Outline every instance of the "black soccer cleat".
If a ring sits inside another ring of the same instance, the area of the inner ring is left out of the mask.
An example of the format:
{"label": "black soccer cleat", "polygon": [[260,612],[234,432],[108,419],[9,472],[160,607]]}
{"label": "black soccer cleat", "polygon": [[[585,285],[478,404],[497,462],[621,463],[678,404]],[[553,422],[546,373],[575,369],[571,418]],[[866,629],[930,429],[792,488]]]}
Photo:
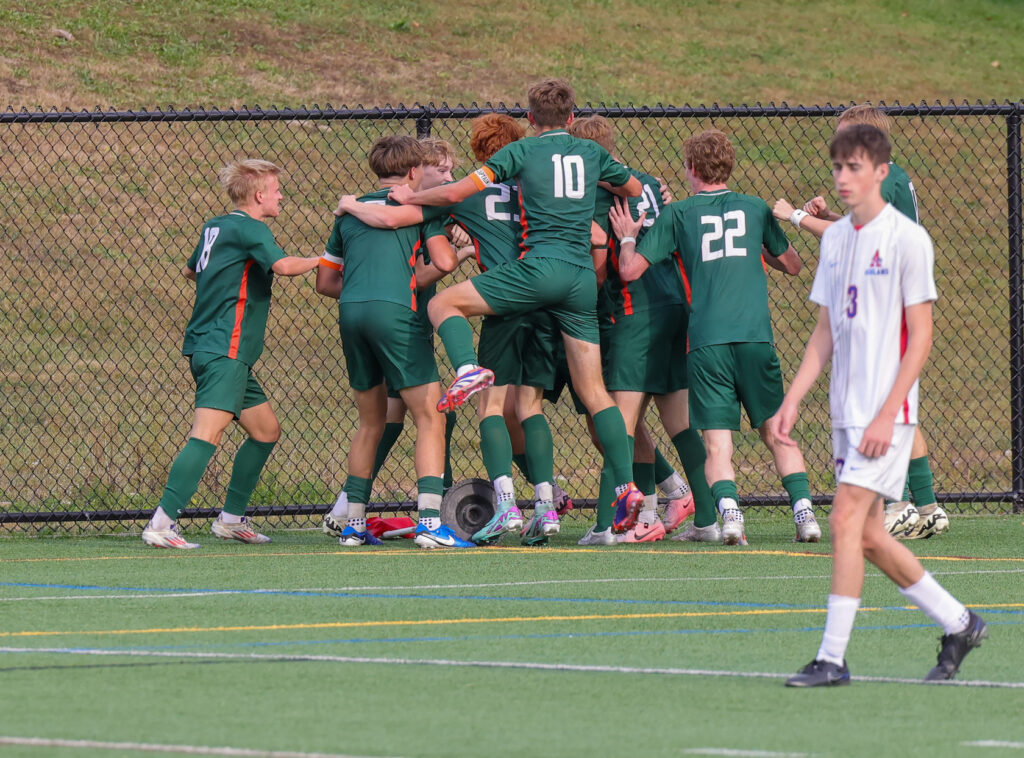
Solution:
{"label": "black soccer cleat", "polygon": [[785,685],[791,687],[811,687],[848,685],[851,680],[850,673],[845,661],[841,666],[829,661],[815,660],[808,664],[796,674],[786,680]]}
{"label": "black soccer cleat", "polygon": [[925,681],[940,681],[953,679],[957,673],[963,660],[972,649],[980,646],[983,639],[988,638],[987,626],[983,620],[972,611],[969,611],[968,627],[963,631],[955,634],[943,635],[940,639],[940,646],[937,665],[931,669],[925,677]]}

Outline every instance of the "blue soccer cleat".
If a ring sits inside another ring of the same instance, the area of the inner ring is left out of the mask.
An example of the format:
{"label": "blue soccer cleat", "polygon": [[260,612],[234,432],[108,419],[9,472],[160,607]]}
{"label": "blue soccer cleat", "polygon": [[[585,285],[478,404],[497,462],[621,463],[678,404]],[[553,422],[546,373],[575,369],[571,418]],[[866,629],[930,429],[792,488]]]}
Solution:
{"label": "blue soccer cleat", "polygon": [[435,530],[429,529],[421,522],[416,529],[414,541],[417,545],[423,548],[434,548],[443,547],[466,548],[475,547],[474,543],[462,539],[455,535],[449,526],[442,524]]}
{"label": "blue soccer cleat", "polygon": [[346,525],[339,538],[339,545],[349,547],[367,545],[381,545],[384,544],[368,530],[364,531],[359,531],[351,526]]}

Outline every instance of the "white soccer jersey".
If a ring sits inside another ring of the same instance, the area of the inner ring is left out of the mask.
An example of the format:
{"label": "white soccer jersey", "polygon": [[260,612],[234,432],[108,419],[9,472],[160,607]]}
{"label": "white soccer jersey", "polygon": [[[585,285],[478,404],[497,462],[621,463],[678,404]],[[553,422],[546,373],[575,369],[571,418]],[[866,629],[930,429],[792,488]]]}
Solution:
{"label": "white soccer jersey", "polygon": [[[866,427],[872,422],[892,389],[906,345],[907,334],[903,308],[938,299],[933,276],[934,254],[930,238],[924,229],[887,204],[880,214],[858,230],[848,215],[829,227],[821,239],[821,253],[810,297],[812,301],[829,309],[833,348],[831,363],[830,404],[832,423],[835,428]],[[895,419],[896,423],[917,424],[918,386],[915,382]]]}

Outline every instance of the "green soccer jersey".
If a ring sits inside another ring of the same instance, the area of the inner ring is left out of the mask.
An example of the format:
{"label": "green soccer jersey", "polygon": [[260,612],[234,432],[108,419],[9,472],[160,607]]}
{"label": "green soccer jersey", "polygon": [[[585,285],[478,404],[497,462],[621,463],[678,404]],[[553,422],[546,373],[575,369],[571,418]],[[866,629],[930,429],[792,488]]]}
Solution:
{"label": "green soccer jersey", "polygon": [[[347,214],[336,219],[323,257],[328,264],[343,270],[343,285],[339,303],[379,301],[395,303],[419,311],[414,263],[424,244],[424,234],[431,223],[443,217],[443,209],[425,208],[423,224],[391,230],[374,228]],[[387,198],[390,188],[383,188],[359,198],[359,202],[397,204]]]}
{"label": "green soccer jersey", "polygon": [[612,158],[609,153],[595,142],[572,137],[562,128],[522,139],[505,146],[472,175],[481,189],[492,183],[516,179],[519,187],[520,212],[522,229],[522,249],[525,256],[557,258],[580,266],[591,267],[590,234],[599,180],[617,186],[626,183],[630,177],[628,170]]}
{"label": "green soccer jersey", "polygon": [[[607,190],[599,189],[595,220],[609,235],[609,261],[607,279],[602,290],[609,301],[610,315],[614,319],[666,306],[686,304],[674,258],[663,261],[651,267],[640,279],[630,283],[623,282],[618,272],[619,260],[619,243],[611,230],[608,215],[614,197]],[[628,199],[631,216],[636,220],[642,212],[647,214],[637,237],[638,243],[655,222],[664,206],[661,198],[660,185],[657,179],[642,172],[630,169],[630,173],[640,181],[643,189],[640,196]]]}
{"label": "green soccer jersey", "polygon": [[476,260],[482,272],[518,258],[520,254],[519,244],[521,229],[517,186],[503,183],[493,183],[457,204],[446,209],[453,221],[466,231],[471,238],[476,252]]}
{"label": "green soccer jersey", "polygon": [[667,205],[638,246],[638,252],[654,265],[678,253],[681,263],[680,271],[691,308],[688,334],[690,350],[709,345],[742,342],[773,342],[766,276],[761,257],[763,245],[770,255],[777,257],[788,249],[788,241],[767,204],[761,199],[724,190],[699,193],[684,200]]}
{"label": "green soccer jersey", "polygon": [[888,175],[881,185],[881,192],[883,199],[890,203],[899,211],[916,223],[919,223],[917,198],[914,186],[907,173],[894,163],[890,162]]}
{"label": "green soccer jersey", "polygon": [[192,316],[186,328],[183,349],[184,356],[202,352],[227,356],[252,367],[262,353],[273,280],[272,265],[285,256],[267,225],[238,209],[228,214],[211,219],[203,228],[199,242],[187,263],[188,268],[196,272],[196,296]]}
{"label": "green soccer jersey", "polygon": [[[420,246],[418,252],[428,266],[431,262],[427,246],[428,240],[436,236],[447,236],[444,219],[440,218],[431,221],[427,221],[420,225]],[[427,309],[429,301],[435,296],[437,289],[436,281],[417,290],[417,313],[428,329],[432,329],[429,319]]]}

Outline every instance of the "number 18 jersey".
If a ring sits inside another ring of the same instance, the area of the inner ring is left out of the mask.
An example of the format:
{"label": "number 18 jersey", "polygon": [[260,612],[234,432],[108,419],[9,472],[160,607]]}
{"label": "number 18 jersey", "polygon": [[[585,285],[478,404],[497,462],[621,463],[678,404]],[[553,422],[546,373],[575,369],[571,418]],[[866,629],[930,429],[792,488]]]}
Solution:
{"label": "number 18 jersey", "polygon": [[[924,229],[888,204],[879,215],[858,230],[848,215],[829,227],[821,239],[821,252],[810,297],[813,302],[828,308],[833,345],[830,387],[830,409],[834,428],[866,427],[874,420],[893,386],[906,345],[907,335],[904,308],[938,299],[933,276],[934,254],[930,238]],[[916,381],[897,414],[896,423],[917,424],[918,386]]]}
{"label": "number 18 jersey", "polygon": [[779,257],[788,249],[789,243],[766,203],[762,199],[725,190],[700,192],[684,200],[667,205],[639,243],[637,251],[653,265],[677,253],[679,257],[684,288],[690,303],[688,338],[690,350],[710,345],[744,342],[773,342],[766,277],[761,258],[763,245],[771,256]]}

